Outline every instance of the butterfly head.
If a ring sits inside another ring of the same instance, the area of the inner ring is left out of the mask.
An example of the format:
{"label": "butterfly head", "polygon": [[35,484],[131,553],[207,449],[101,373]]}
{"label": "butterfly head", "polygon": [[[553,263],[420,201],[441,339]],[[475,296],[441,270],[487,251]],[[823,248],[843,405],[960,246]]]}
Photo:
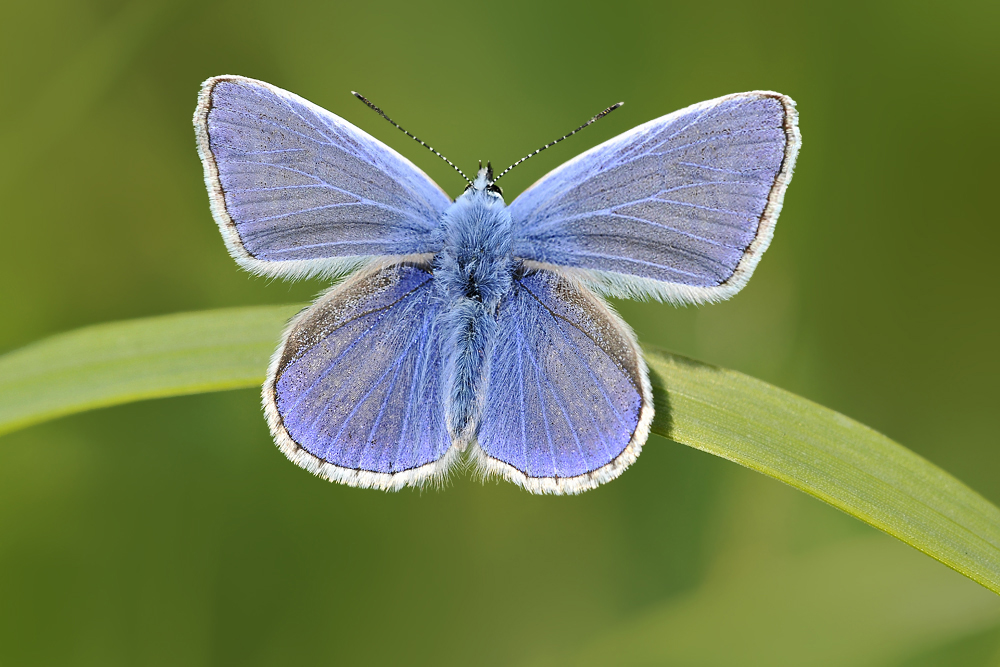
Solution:
{"label": "butterfly head", "polygon": [[466,188],[465,193],[472,191],[486,193],[502,199],[503,195],[503,191],[499,186],[495,185],[494,173],[490,162],[488,161],[485,168],[480,160],[479,169],[476,178]]}

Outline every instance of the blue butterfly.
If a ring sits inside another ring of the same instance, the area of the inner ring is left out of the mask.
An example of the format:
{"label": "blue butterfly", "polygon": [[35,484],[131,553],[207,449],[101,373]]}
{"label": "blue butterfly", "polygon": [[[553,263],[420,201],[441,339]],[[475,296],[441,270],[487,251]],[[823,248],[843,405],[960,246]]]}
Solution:
{"label": "blue butterfly", "polygon": [[499,475],[535,493],[580,493],[617,477],[636,459],[648,436],[654,410],[647,369],[631,328],[607,306],[601,296],[652,298],[677,303],[713,302],[728,298],[743,288],[770,242],[800,144],[794,101],[775,92],[747,92],[703,102],[639,126],[561,165],[507,205],[488,164],[455,201],[409,160],[334,114],[273,85],[239,76],[220,76],[204,82],[194,119],[213,214],[232,257],[252,273],[293,278],[349,275],[291,321],[272,360],[263,389],[263,407],[277,446],[296,464],[324,478],[354,486],[392,490],[442,479],[464,450],[484,475]]}

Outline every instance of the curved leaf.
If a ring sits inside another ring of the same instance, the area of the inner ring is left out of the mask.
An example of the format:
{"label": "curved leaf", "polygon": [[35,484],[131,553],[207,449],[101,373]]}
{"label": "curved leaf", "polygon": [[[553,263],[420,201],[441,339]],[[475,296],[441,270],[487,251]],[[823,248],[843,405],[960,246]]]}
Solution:
{"label": "curved leaf", "polygon": [[262,384],[269,358],[285,323],[302,305],[238,308],[179,314],[91,326],[53,336],[0,357],[0,434],[64,415],[144,399],[248,387]]}
{"label": "curved leaf", "polygon": [[[657,350],[646,349],[658,411],[652,431],[677,442],[720,456],[775,478],[816,497],[904,541],[995,592],[1000,593],[1000,510],[950,475],[886,437],[834,411],[753,378]],[[182,314],[94,326],[58,335],[0,357],[0,434],[70,413],[142,399],[260,385],[282,327],[301,305],[228,309]]]}
{"label": "curved leaf", "polygon": [[995,592],[1000,593],[1000,509],[944,471],[885,436],[841,414],[749,376],[647,348],[645,357],[651,370],[656,408],[653,431],[680,443],[708,452],[775,478],[820,499],[921,550]]}

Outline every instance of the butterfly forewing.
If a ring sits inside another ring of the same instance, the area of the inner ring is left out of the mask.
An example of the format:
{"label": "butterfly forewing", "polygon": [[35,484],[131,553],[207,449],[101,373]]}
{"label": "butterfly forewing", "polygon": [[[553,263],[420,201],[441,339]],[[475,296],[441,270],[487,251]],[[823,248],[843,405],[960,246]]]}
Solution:
{"label": "butterfly forewing", "polygon": [[516,278],[512,289],[501,303],[497,317],[498,328],[477,452],[480,465],[487,473],[497,473],[536,493],[577,493],[618,476],[637,456],[646,438],[653,411],[646,369],[631,330],[597,296],[572,280],[547,271],[527,271]]}
{"label": "butterfly forewing", "polygon": [[585,153],[550,173],[516,199],[510,208],[515,228],[515,254],[525,259],[588,271],[587,277],[606,293],[623,296],[652,296],[680,302],[694,302],[727,298],[742,288],[770,240],[800,142],[793,101],[777,93],[755,92],[733,95],[700,104],[644,124]]}
{"label": "butterfly forewing", "polygon": [[365,269],[332,290],[293,321],[275,358],[264,388],[264,406],[275,438],[287,457],[316,474],[352,485],[391,489],[444,475],[450,462],[451,443],[445,424],[440,318],[441,302],[435,297],[431,273],[426,266],[406,264]]}
{"label": "butterfly forewing", "polygon": [[272,275],[334,273],[357,266],[363,258],[431,253],[438,249],[433,237],[442,211],[451,203],[447,195],[410,161],[349,123],[295,95],[265,83],[241,77],[224,76],[205,81],[194,119],[213,211],[233,256],[250,271]]}

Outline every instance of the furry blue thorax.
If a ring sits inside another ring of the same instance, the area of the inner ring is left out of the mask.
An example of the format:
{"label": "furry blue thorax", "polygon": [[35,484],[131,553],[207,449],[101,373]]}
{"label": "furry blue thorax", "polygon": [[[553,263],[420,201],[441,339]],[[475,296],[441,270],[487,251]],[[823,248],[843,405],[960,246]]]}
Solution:
{"label": "furry blue thorax", "polygon": [[448,300],[466,298],[481,302],[493,308],[510,287],[511,269],[512,224],[510,215],[502,198],[498,193],[485,189],[488,184],[483,169],[473,184],[444,212],[442,222],[443,250],[435,257],[434,276]]}
{"label": "furry blue thorax", "polygon": [[485,389],[496,332],[496,315],[501,299],[511,288],[514,261],[511,255],[512,239],[512,221],[503,199],[492,183],[492,172],[487,168],[482,168],[471,186],[444,213],[442,219],[443,248],[434,259],[434,275],[440,296],[451,305],[445,312],[443,324],[451,342],[446,371],[448,394],[446,417],[449,431],[456,442],[463,446],[474,440],[482,411]]}

